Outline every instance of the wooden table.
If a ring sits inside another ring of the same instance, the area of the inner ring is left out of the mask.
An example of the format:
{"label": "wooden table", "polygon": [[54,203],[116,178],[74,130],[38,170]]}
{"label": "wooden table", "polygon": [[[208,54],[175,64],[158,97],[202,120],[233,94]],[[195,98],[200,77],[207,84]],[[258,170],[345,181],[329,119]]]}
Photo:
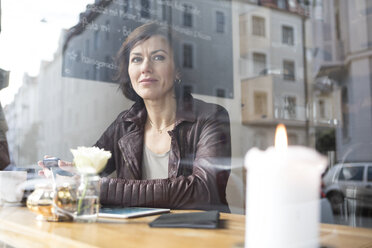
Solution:
{"label": "wooden table", "polygon": [[[243,247],[244,240],[245,218],[243,215],[229,214],[221,214],[221,219],[226,228],[215,230],[187,229],[155,228],[150,228],[147,224],[158,216],[152,216],[126,220],[121,223],[95,223],[91,224],[62,222],[56,223],[36,220],[36,215],[24,207],[5,207],[0,209],[0,241],[6,244],[16,247],[77,247],[81,248],[88,247],[160,247],[164,248],[169,247],[186,247],[191,248],[204,247]],[[372,229],[354,228],[345,226],[321,224],[320,242],[322,247],[339,248],[363,248],[372,247]]]}

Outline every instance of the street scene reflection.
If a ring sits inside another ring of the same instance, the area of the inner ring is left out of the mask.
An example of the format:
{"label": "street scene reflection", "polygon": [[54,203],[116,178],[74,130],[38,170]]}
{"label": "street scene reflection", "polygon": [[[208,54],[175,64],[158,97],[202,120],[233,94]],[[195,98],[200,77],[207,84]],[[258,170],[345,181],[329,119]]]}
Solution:
{"label": "street scene reflection", "polygon": [[[264,150],[273,145],[276,125],[282,123],[287,127],[289,146],[304,146],[313,148],[326,157],[328,162],[319,186],[321,222],[372,228],[372,1],[323,0],[209,0],[205,1],[189,0],[91,0],[79,5],[72,3],[70,7],[76,12],[72,21],[62,29],[54,30],[56,35],[52,58],[42,58],[38,71],[31,73],[26,67],[21,70],[5,56],[0,57],[0,142],[7,142],[9,156],[3,167],[7,170],[27,170],[29,179],[37,178],[38,167],[35,163],[46,155],[52,155],[72,162],[70,149],[79,146],[91,146],[122,110],[129,109],[133,103],[122,96],[114,77],[119,69],[115,59],[119,48],[131,31],[143,24],[151,22],[167,27],[177,39],[175,46],[175,62],[180,68],[182,92],[191,94],[196,98],[223,106],[228,112],[230,119],[232,153],[231,172],[226,191],[226,197],[232,213],[245,214],[246,170],[244,166],[244,157],[248,150],[254,147]],[[17,50],[17,46],[5,47],[4,41],[13,31],[9,23],[20,17],[6,15],[16,8],[9,1],[3,0],[1,16],[0,53],[9,54],[5,50]],[[40,24],[56,29],[41,18]],[[42,36],[26,37],[41,42]],[[268,185],[275,187],[269,180]]]}

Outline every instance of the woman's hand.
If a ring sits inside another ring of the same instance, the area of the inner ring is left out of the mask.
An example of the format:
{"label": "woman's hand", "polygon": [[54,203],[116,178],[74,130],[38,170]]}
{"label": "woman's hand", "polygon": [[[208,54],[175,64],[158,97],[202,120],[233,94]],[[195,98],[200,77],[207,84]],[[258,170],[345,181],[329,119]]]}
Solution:
{"label": "woman's hand", "polygon": [[[75,174],[76,174],[76,170],[75,167],[72,162],[62,161],[64,160],[58,160],[58,167],[62,170]],[[43,161],[38,161],[38,166],[39,166],[43,169],[38,172],[38,173],[40,176],[44,176],[48,178],[52,177],[52,173],[51,170],[44,165]],[[44,159],[52,157],[47,155],[43,157],[45,158]]]}

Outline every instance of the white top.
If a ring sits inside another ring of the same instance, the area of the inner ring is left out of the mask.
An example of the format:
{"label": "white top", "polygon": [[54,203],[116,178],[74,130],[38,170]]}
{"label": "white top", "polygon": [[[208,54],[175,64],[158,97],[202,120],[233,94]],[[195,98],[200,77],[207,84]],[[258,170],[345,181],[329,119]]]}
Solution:
{"label": "white top", "polygon": [[168,178],[168,169],[169,155],[169,151],[163,154],[157,154],[148,149],[146,145],[144,144],[143,150],[142,171],[142,179],[163,179]]}

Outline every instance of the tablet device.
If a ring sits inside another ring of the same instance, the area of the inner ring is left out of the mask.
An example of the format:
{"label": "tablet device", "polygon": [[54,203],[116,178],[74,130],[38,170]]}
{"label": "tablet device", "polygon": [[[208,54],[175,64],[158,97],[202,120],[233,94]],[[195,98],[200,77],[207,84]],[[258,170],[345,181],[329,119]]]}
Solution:
{"label": "tablet device", "polygon": [[101,207],[99,211],[98,217],[109,218],[129,218],[153,215],[164,213],[169,213],[171,209],[157,208],[133,207],[119,208],[105,207]]}

